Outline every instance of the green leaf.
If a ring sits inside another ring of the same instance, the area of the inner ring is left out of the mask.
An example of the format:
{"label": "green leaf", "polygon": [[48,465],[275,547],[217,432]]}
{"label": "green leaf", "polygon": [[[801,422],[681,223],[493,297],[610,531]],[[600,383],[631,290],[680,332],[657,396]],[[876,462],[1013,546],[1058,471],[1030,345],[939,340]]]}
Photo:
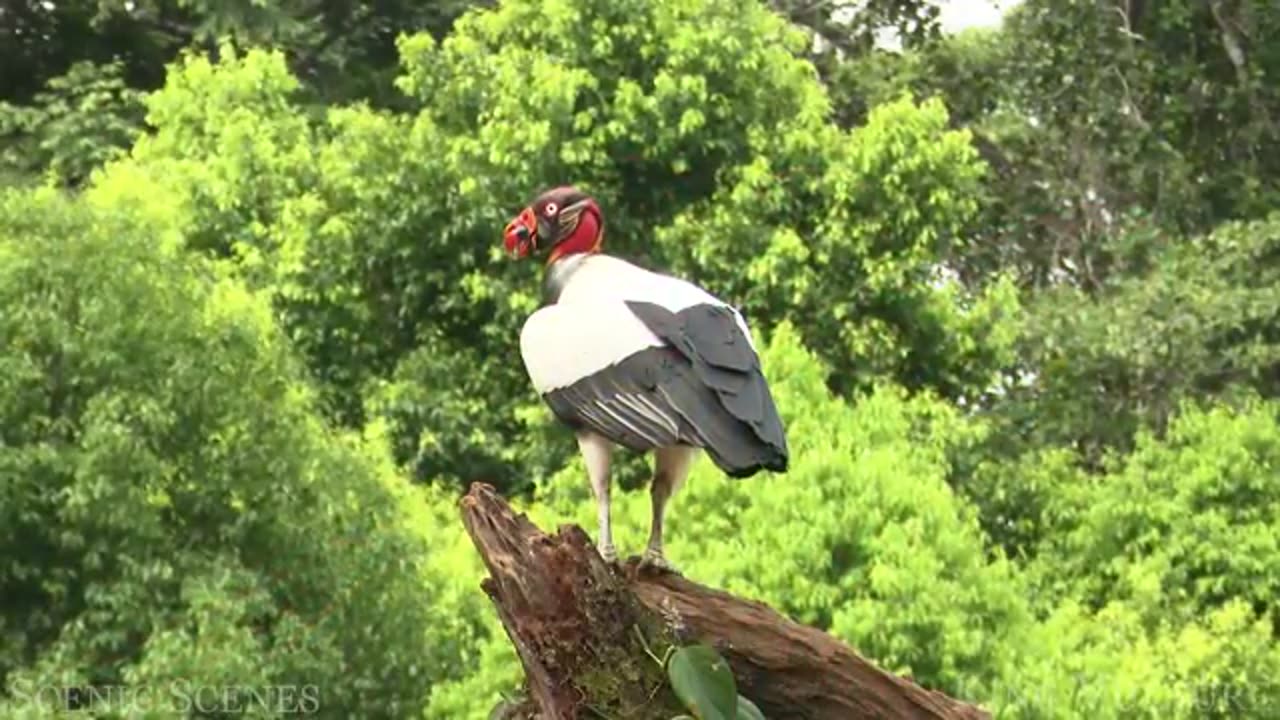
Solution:
{"label": "green leaf", "polygon": [[742,695],[738,695],[737,702],[738,700],[737,720],[766,720],[761,710],[750,700]]}
{"label": "green leaf", "polygon": [[738,698],[735,681],[728,663],[712,648],[702,643],[681,648],[672,655],[667,669],[673,689],[682,702],[701,720],[735,720],[738,716]]}

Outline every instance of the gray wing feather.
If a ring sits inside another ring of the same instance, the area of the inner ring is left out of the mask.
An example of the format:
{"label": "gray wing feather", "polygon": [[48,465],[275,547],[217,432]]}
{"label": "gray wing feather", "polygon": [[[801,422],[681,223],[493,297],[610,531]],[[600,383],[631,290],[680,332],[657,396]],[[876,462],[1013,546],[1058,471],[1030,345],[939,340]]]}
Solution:
{"label": "gray wing feather", "polygon": [[544,398],[557,417],[573,426],[589,428],[622,445],[638,451],[680,443],[684,437],[678,413],[656,394],[656,386],[645,363],[654,361],[642,352],[573,385],[546,394]]}
{"label": "gray wing feather", "polygon": [[755,352],[732,310],[720,305],[698,305],[676,314],[653,303],[627,302],[630,309],[666,346],[645,348],[570,385],[545,393],[544,399],[558,418],[573,427],[590,429],[625,447],[639,451],[681,444],[705,448],[713,461],[731,477],[749,477],[763,468],[785,473],[789,461],[785,433]]}
{"label": "gray wing feather", "polygon": [[788,451],[784,428],[761,368],[759,358],[732,309],[722,305],[707,304],[690,307],[677,313],[654,303],[628,301],[628,307],[655,334],[680,353],[692,371],[691,376],[663,385],[674,390],[665,394],[666,402],[681,412],[713,456],[718,453],[724,457],[724,463],[747,473],[763,467],[784,472],[788,462]]}

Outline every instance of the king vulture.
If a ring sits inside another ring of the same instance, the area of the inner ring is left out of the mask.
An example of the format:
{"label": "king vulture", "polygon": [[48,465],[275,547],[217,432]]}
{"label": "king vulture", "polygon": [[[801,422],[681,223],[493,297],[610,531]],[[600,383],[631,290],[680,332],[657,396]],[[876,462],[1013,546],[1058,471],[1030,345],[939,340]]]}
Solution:
{"label": "king vulture", "polygon": [[651,531],[641,564],[676,572],[663,555],[663,520],[667,502],[686,480],[699,449],[731,478],[747,478],[763,470],[786,473],[789,458],[785,433],[746,323],[736,309],[692,283],[648,270],[601,252],[605,218],[595,199],[568,185],[543,192],[504,227],[504,245],[516,259],[546,253],[542,306],[526,320],[519,335],[522,360],[533,386],[558,420],[574,431],[598,506],[598,549],[606,562],[617,562],[610,526],[610,460],[615,446],[654,453]]}

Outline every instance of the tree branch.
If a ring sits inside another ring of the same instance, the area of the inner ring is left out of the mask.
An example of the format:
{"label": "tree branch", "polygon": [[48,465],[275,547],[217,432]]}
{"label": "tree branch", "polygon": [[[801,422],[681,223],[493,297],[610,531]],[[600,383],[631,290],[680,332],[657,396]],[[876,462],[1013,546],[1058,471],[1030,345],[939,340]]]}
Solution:
{"label": "tree branch", "polygon": [[491,575],[481,585],[492,600],[525,669],[528,700],[504,716],[553,720],[577,720],[589,708],[604,716],[667,720],[684,711],[650,652],[660,657],[673,644],[703,642],[719,650],[734,671],[739,694],[753,701],[767,717],[813,720],[856,720],[862,718],[950,720],[988,719],[986,712],[881,670],[826,633],[788,620],[763,604],[705,587],[682,577],[639,570],[634,558],[617,572],[605,564],[581,527],[563,525],[555,535],[547,535],[511,508],[491,486],[476,483],[461,501],[463,522]]}

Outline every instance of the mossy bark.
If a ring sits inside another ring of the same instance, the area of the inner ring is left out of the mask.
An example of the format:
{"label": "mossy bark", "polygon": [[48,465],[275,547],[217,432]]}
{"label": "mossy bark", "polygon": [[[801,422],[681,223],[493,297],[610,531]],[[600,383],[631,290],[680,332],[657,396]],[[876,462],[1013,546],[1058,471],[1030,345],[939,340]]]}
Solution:
{"label": "mossy bark", "polygon": [[490,597],[525,668],[527,698],[521,705],[504,709],[500,717],[510,720],[577,720],[581,718],[627,718],[631,720],[668,720],[685,712],[671,688],[659,661],[673,645],[702,641],[718,649],[732,667],[740,694],[753,700],[769,719],[850,720],[865,718],[980,720],[990,716],[977,708],[880,670],[829,635],[786,619],[764,605],[707,588],[676,575],[641,571],[633,560],[616,570],[604,562],[581,527],[565,526],[549,536],[512,508],[490,486],[476,483],[461,502],[463,521],[491,576],[481,584]]}
{"label": "mossy bark", "polygon": [[506,718],[538,717],[544,720],[572,720],[589,717],[667,720],[681,713],[680,704],[666,682],[665,672],[649,653],[659,656],[675,640],[669,631],[640,604],[619,576],[603,561],[581,527],[563,527],[555,537],[544,534],[522,514],[518,514],[489,486],[476,484],[462,502],[464,522],[491,575],[481,585],[492,600],[526,670],[526,707],[508,709]]}

